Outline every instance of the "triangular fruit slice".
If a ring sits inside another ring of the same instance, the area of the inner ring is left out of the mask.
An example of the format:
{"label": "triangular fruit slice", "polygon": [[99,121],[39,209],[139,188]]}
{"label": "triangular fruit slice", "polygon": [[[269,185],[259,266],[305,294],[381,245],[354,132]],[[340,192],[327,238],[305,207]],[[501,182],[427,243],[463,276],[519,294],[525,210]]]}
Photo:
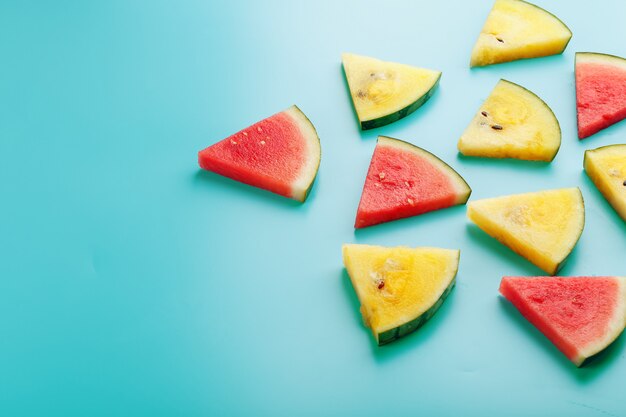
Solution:
{"label": "triangular fruit slice", "polygon": [[454,286],[461,251],[435,248],[384,247],[354,244],[345,244],[343,248],[343,261],[361,305],[361,311],[365,324],[371,329],[378,345],[386,344],[415,330],[427,321],[438,309]]}
{"label": "triangular fruit slice", "polygon": [[343,65],[354,107],[363,130],[379,127],[396,121],[408,115],[424,104],[433,95],[441,76],[441,72],[392,62],[387,62],[372,58],[348,53],[344,53],[342,57]]}
{"label": "triangular fruit slice", "polygon": [[578,188],[567,188],[485,199],[471,202],[468,206],[468,217],[488,234],[551,275],[556,274],[576,244],[584,227],[584,205],[582,195]]}
{"label": "triangular fruit slice", "polygon": [[355,228],[361,228],[402,218],[413,216],[427,212],[465,203],[471,194],[471,189],[459,174],[436,156],[412,144],[380,135],[369,167],[356,217]]}
{"label": "triangular fruit slice", "polygon": [[494,5],[484,25],[472,52],[470,66],[482,66],[528,58],[542,57],[562,53],[566,47],[572,35],[568,27],[555,16],[543,9],[530,3],[519,0],[496,0]]}
{"label": "triangular fruit slice", "polygon": [[626,277],[597,277],[504,277],[501,282],[500,293],[516,307],[524,317],[536,327],[564,354],[577,366],[581,366],[584,362],[610,345],[622,332],[626,324]]}
{"label": "triangular fruit slice", "polygon": [[578,136],[581,140],[626,118],[626,59],[611,55],[585,52],[580,52],[576,54],[575,70],[578,128]]}
{"label": "triangular fruit slice", "polygon": [[620,144],[602,147],[592,150],[586,150],[584,160],[584,168],[587,174],[608,201],[622,218],[626,221],[626,144]]}
{"label": "triangular fruit slice", "polygon": [[307,117],[295,105],[288,109],[263,120],[199,152],[198,159],[201,168],[268,191],[303,202],[306,198],[316,176],[321,158],[320,142],[314,127]]}
{"label": "triangular fruit slice", "polygon": [[555,156],[559,149],[561,141],[561,131],[558,121],[548,105],[532,92],[514,83],[504,80],[500,80],[487,99],[482,105],[458,142],[458,148],[461,153],[467,156],[472,156],[496,158],[510,158],[526,160],[551,161]]}

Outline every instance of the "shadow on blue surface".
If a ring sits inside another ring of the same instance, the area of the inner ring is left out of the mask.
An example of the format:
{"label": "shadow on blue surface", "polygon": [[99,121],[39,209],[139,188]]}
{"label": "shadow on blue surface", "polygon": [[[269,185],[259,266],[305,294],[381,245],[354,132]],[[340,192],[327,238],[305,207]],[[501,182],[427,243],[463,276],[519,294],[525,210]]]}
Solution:
{"label": "shadow on blue surface", "polygon": [[243,195],[251,195],[255,200],[264,201],[290,207],[298,207],[302,210],[307,210],[310,205],[310,201],[315,197],[317,186],[317,178],[308,196],[304,203],[272,193],[268,191],[239,182],[205,170],[198,170],[193,176],[193,182],[202,184],[207,186],[207,188],[214,187],[222,189],[231,189],[236,192],[240,192]]}
{"label": "shadow on blue surface", "polygon": [[467,224],[466,228],[471,239],[477,242],[481,246],[487,248],[508,262],[512,264],[515,269],[520,269],[529,271],[524,275],[535,276],[547,275],[546,273],[531,263],[502,244],[497,240],[484,232],[477,226],[473,224]]}
{"label": "shadow on blue surface", "polygon": [[624,341],[624,337],[620,336],[615,342],[589,360],[583,367],[578,368],[563,354],[534,326],[522,316],[516,308],[503,297],[499,297],[500,305],[502,312],[512,320],[519,327],[533,339],[533,343],[540,345],[553,359],[556,364],[565,372],[570,374],[577,380],[582,383],[590,382],[598,376],[607,368],[620,356],[623,349]]}
{"label": "shadow on blue surface", "polygon": [[451,305],[455,297],[456,287],[452,290],[441,306],[431,318],[414,332],[400,338],[388,344],[382,346],[378,346],[369,328],[364,325],[362,317],[360,313],[360,304],[352,285],[345,267],[341,272],[341,277],[342,287],[354,313],[354,320],[359,323],[369,341],[375,360],[380,363],[389,361],[406,354],[409,350],[413,350],[433,336],[432,335],[440,327],[440,323],[445,323],[447,317],[452,309]]}

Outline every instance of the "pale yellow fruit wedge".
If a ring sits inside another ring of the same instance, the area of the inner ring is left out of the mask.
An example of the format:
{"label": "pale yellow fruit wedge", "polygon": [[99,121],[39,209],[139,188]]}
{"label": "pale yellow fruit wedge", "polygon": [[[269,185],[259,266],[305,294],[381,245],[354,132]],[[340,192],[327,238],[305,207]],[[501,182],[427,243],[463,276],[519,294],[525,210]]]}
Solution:
{"label": "pale yellow fruit wedge", "polygon": [[474,118],[461,137],[458,143],[458,148],[462,155],[493,158],[511,158],[524,160],[545,161],[552,161],[558,152],[561,142],[561,132],[559,123],[549,106],[535,94],[521,86],[506,80],[500,80],[477,112]]}
{"label": "pale yellow fruit wedge", "polygon": [[619,144],[601,147],[593,150],[586,150],[584,160],[584,169],[596,186],[622,219],[626,220],[626,144]]}
{"label": "pale yellow fruit wedge", "polygon": [[583,230],[585,219],[583,198],[579,188],[560,189],[513,195],[474,201],[468,204],[468,217],[485,232],[551,275],[556,274],[576,244]]}
{"label": "pale yellow fruit wedge", "polygon": [[408,115],[424,104],[433,94],[439,82],[442,72],[397,63],[382,61],[374,58],[347,53],[343,53],[342,58],[344,71],[346,76],[353,104],[361,126],[363,130],[379,127],[396,121]]}
{"label": "pale yellow fruit wedge", "polygon": [[568,27],[554,15],[535,5],[521,0],[496,0],[494,6],[489,14],[471,54],[470,66],[482,66],[528,58],[548,56],[563,53],[572,35]]}
{"label": "pale yellow fruit wedge", "polygon": [[415,248],[401,247],[388,247],[353,244],[345,244],[343,248],[343,261],[361,305],[361,311],[365,324],[370,327],[376,340],[379,345],[386,344],[415,330],[427,321],[438,309],[454,286],[461,251],[426,247]]}

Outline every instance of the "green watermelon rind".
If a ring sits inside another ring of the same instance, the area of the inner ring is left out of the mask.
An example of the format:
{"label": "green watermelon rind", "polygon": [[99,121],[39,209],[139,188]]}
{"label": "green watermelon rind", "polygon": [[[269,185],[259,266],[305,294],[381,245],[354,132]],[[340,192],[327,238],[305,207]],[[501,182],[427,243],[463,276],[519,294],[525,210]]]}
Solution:
{"label": "green watermelon rind", "polygon": [[387,344],[415,331],[421,327],[434,316],[453,289],[456,283],[456,275],[458,271],[458,256],[457,258],[457,265],[450,282],[434,304],[426,311],[415,318],[397,327],[378,334],[377,338],[377,342],[379,346]]}
{"label": "green watermelon rind", "polygon": [[560,124],[558,119],[549,105],[540,97],[532,91],[518,84],[508,80],[501,78],[499,81],[510,85],[525,91],[538,100],[538,103],[548,110],[552,116],[558,130],[559,134],[559,145],[552,156],[549,160],[538,160],[524,159],[527,160],[536,161],[549,162],[553,161],[560,149],[562,142],[562,132]]}
{"label": "green watermelon rind", "polygon": [[361,129],[364,130],[369,130],[387,125],[397,121],[411,114],[427,102],[434,94],[439,84],[442,74],[440,71],[437,78],[430,88],[422,96],[418,97],[416,101],[401,109],[384,116],[375,119],[365,120],[359,120]]}
{"label": "green watermelon rind", "polygon": [[435,166],[439,167],[441,172],[445,173],[448,179],[453,183],[458,194],[454,205],[459,205],[464,204],[468,201],[472,191],[472,189],[462,176],[453,168],[437,156],[430,152],[422,148],[408,142],[398,139],[386,136],[378,136],[378,144],[392,147],[413,153],[421,157],[425,157]]}
{"label": "green watermelon rind", "polygon": [[575,66],[580,62],[588,62],[609,63],[626,68],[626,58],[615,55],[593,52],[576,52],[575,57]]}
{"label": "green watermelon rind", "polygon": [[[553,118],[559,133],[559,144],[554,153],[549,160],[537,159],[513,158],[514,157],[498,158],[497,159],[516,159],[532,161],[549,162],[553,161],[560,149],[562,142],[562,132],[559,121],[553,111],[547,103],[536,94],[530,90],[518,84],[502,78],[499,81],[510,85],[523,90],[527,92],[532,96],[536,98],[541,105],[549,111]],[[466,154],[461,151],[459,151],[462,155],[470,157],[480,157],[491,158],[496,159],[495,157],[483,156],[482,155]]]}
{"label": "green watermelon rind", "polygon": [[565,44],[562,50],[556,55],[561,54],[562,54],[571,40],[573,33],[569,27],[559,18],[554,14],[547,10],[537,5],[524,0],[518,0],[519,2],[524,3],[537,9],[551,16],[558,22],[569,32],[570,36],[568,40]]}
{"label": "green watermelon rind", "polygon": [[548,162],[553,161],[560,149],[562,141],[562,132],[560,124],[554,112],[548,104],[540,97],[532,91],[518,84],[505,79],[500,80],[504,82],[524,90],[537,99],[539,103],[543,105],[549,112],[552,116],[558,130],[559,134],[559,145],[552,156],[552,158]]}
{"label": "green watermelon rind", "polygon": [[[491,219],[483,215],[471,205],[475,203],[479,205],[484,201],[498,199],[504,197],[510,197],[527,194],[534,194],[540,192],[556,191],[561,189],[543,190],[539,191],[488,198],[476,201],[468,206],[468,216],[479,228],[515,253],[540,269],[553,276],[563,267],[576,246],[584,230],[586,218],[584,197],[579,187],[570,187],[576,189],[580,198],[582,219],[581,217],[581,226],[577,231],[575,237],[571,239],[567,249],[560,260],[555,265],[553,269],[544,269],[527,258],[521,253],[505,242],[506,238],[501,235],[493,234],[489,233],[479,225],[475,218],[470,217],[475,216],[480,217],[480,223],[494,224]],[[520,242],[518,238],[514,236],[509,236],[510,238]],[[469,213],[473,210],[473,214]]]}
{"label": "green watermelon rind", "polygon": [[[609,278],[617,279],[619,282],[621,297],[619,297],[620,302],[616,307],[612,318],[609,323],[609,327],[604,336],[595,343],[579,349],[578,356],[574,358],[568,358],[578,367],[584,366],[596,358],[620,336],[626,326],[626,277],[620,277],[614,276]],[[543,331],[536,326],[515,304],[504,295],[502,288],[505,278],[524,278],[522,277],[503,277],[500,287],[500,292],[503,297],[513,304],[524,317],[543,334]],[[594,279],[589,277],[550,277],[553,278],[581,279]],[[525,277],[527,279],[540,278],[542,277]],[[555,345],[558,350],[560,348]]]}
{"label": "green watermelon rind", "polygon": [[[556,22],[560,23],[565,30],[569,33],[569,38],[565,43],[560,51],[549,56],[555,55],[559,55],[563,53],[571,40],[573,33],[569,27],[559,18],[554,14],[547,10],[537,5],[527,1],[523,0],[516,0],[520,3],[524,3],[546,14],[551,16]],[[470,68],[475,67],[487,66],[497,64],[509,62],[522,59],[529,59],[545,57],[545,55],[540,56],[532,57],[516,59],[511,61],[506,61],[489,64],[479,65],[472,65],[470,62]]]}
{"label": "green watermelon rind", "polygon": [[555,271],[545,271],[553,275],[559,272],[563,267],[576,246],[582,235],[586,221],[586,216],[585,203],[584,198],[582,192],[579,187],[576,187],[579,193],[582,207],[582,226],[579,231],[578,234],[574,240],[572,240],[572,245],[568,252],[566,253],[564,257],[556,266]]}
{"label": "green watermelon rind", "polygon": [[304,168],[298,179],[294,180],[292,187],[292,198],[301,202],[305,201],[315,181],[321,160],[321,146],[319,137],[316,129],[308,117],[300,110],[298,106],[294,105],[285,111],[298,125],[303,136],[307,142],[310,153],[306,163],[309,166]]}
{"label": "green watermelon rind", "polygon": [[612,148],[626,148],[626,144],[614,144],[600,147],[593,149],[586,150],[584,156],[583,163],[583,167],[586,173],[598,190],[603,196],[611,206],[623,220],[626,221],[626,213],[619,210],[615,205],[613,201],[613,197],[604,193],[602,189],[596,184],[594,179],[590,176],[587,169],[587,165],[589,160],[589,156],[597,152],[601,153],[603,149],[606,150]]}
{"label": "green watermelon rind", "polygon": [[575,364],[579,367],[585,366],[596,358],[620,336],[626,326],[626,277],[613,277],[620,281],[621,299],[622,300],[621,305],[616,308],[616,313],[611,323],[611,329],[606,333],[606,337],[590,347],[588,347],[586,352],[583,353]]}
{"label": "green watermelon rind", "polygon": [[[626,58],[615,55],[593,52],[576,52],[574,67],[576,73],[577,64],[588,63],[596,63],[601,65],[605,65],[613,67],[618,67],[626,71]],[[586,134],[581,137],[580,128],[578,133],[579,139],[585,139],[614,124],[620,122],[618,121],[605,126],[598,130],[590,134]],[[575,86],[578,90],[578,85]],[[577,116],[578,118],[578,111]]]}

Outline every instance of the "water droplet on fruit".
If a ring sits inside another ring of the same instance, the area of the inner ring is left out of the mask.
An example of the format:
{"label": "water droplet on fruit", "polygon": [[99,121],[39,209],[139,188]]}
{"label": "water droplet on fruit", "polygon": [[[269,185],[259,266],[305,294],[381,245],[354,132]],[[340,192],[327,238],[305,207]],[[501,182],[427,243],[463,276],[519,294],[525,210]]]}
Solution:
{"label": "water droplet on fruit", "polygon": [[230,142],[231,144],[235,145],[239,142],[237,142],[233,139],[231,139]]}
{"label": "water droplet on fruit", "polygon": [[405,181],[404,183],[409,189],[410,187],[410,185],[408,181]]}
{"label": "water droplet on fruit", "polygon": [[262,128],[261,127],[257,127],[257,130],[260,134],[262,132]]}
{"label": "water droplet on fruit", "polygon": [[267,143],[263,140],[261,140],[260,143],[261,145],[265,145]]}
{"label": "water droplet on fruit", "polygon": [[243,134],[244,136],[248,136],[247,132],[244,131]]}
{"label": "water droplet on fruit", "polygon": [[382,181],[385,177],[385,173],[384,172],[380,172],[379,175],[379,177]]}
{"label": "water droplet on fruit", "polygon": [[413,199],[409,198],[407,198],[407,202],[412,206],[414,206],[415,203]]}

